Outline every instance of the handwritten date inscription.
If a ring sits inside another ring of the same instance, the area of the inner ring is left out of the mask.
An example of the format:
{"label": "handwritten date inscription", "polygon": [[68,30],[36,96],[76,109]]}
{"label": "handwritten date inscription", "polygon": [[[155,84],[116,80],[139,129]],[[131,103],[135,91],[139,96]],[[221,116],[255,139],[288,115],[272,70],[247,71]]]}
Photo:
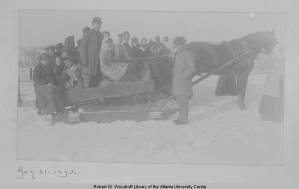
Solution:
{"label": "handwritten date inscription", "polygon": [[51,169],[47,168],[41,169],[26,169],[22,166],[19,166],[17,170],[17,179],[32,179],[34,180],[38,178],[39,177],[43,177],[47,176],[51,177],[55,176],[59,178],[65,178],[74,176],[78,174],[78,172],[72,169]]}

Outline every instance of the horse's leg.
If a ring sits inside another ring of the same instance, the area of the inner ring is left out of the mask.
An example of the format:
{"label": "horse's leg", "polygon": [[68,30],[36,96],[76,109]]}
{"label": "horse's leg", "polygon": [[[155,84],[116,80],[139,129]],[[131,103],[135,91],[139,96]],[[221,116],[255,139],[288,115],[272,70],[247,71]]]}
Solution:
{"label": "horse's leg", "polygon": [[246,110],[247,108],[245,102],[246,92],[248,80],[248,74],[245,78],[241,78],[243,79],[238,82],[241,82],[237,84],[239,85],[240,83],[240,86],[238,96],[238,105],[241,110]]}
{"label": "horse's leg", "polygon": [[238,104],[241,110],[245,110],[247,109],[245,101],[246,93],[247,88],[248,80],[249,75],[253,68],[254,64],[254,60],[250,58],[246,58],[248,59],[244,59],[239,65],[239,71],[237,75],[237,79],[238,97]]}

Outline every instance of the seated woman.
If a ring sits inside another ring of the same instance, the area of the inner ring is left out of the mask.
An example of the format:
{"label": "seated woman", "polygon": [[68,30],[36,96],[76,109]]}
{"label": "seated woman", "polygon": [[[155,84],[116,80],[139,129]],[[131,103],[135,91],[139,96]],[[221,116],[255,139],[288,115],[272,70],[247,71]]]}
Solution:
{"label": "seated woman", "polygon": [[66,88],[67,89],[75,87],[81,87],[82,85],[82,80],[80,72],[79,65],[75,64],[74,62],[74,58],[70,57],[66,57],[64,61],[64,68],[61,75],[60,82],[60,87]]}
{"label": "seated woman", "polygon": [[68,89],[78,86],[81,86],[82,82],[82,81],[80,77],[79,67],[74,62],[73,64],[73,59],[70,57],[66,57],[64,61],[64,68],[58,80],[58,87],[54,89],[54,99],[55,97],[56,110],[59,112],[64,112],[65,109],[70,108],[74,108],[74,106],[67,93]]}
{"label": "seated woman", "polygon": [[113,43],[113,41],[110,37],[105,43],[102,50],[101,51],[99,57],[100,58],[101,70],[103,74],[106,79],[105,81],[109,80],[110,81],[119,81],[123,76],[126,73],[128,64],[127,65],[128,56],[122,53],[126,52],[122,50],[121,46],[117,45],[117,49]]}

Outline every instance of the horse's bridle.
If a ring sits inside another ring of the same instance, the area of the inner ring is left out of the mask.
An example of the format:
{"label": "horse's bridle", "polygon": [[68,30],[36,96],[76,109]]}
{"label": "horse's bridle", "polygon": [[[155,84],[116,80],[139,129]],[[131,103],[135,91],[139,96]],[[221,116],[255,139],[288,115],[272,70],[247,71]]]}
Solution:
{"label": "horse's bridle", "polygon": [[[230,42],[225,42],[224,44],[229,50],[232,55],[232,59],[237,59],[234,62],[238,64],[239,62],[240,64],[240,60],[236,57],[241,56],[239,55],[245,52],[247,52],[249,53],[250,51],[248,47],[248,45],[245,40],[237,39],[239,40],[234,40],[236,41],[240,44],[242,45],[242,51],[238,53],[239,52],[235,52],[233,48],[231,47]],[[234,73],[230,73],[233,75],[235,81],[235,85],[238,86],[238,81],[237,77]],[[242,52],[243,50],[244,52]]]}

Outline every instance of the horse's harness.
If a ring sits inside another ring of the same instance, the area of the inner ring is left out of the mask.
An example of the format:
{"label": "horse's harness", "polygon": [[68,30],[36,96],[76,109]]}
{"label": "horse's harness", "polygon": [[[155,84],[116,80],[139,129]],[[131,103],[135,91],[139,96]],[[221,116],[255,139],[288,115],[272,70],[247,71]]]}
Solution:
{"label": "horse's harness", "polygon": [[[248,45],[244,40],[240,40],[241,39],[237,40],[233,40],[236,42],[240,44],[241,44],[241,48],[242,48],[241,52],[235,52],[237,51],[233,49],[230,43],[233,41],[229,42],[224,42],[224,46],[228,49],[232,56],[232,60],[235,59],[235,64],[239,64],[240,63],[240,59],[236,57],[238,57],[241,54],[245,52],[250,52],[248,46]],[[233,75],[235,82],[236,86],[238,86],[238,80],[236,75],[232,72],[230,73]]]}
{"label": "horse's harness", "polygon": [[[228,48],[231,54],[233,59],[237,57],[240,54],[242,54],[242,52],[236,52],[232,47],[230,44],[232,42],[224,42],[224,46]],[[242,51],[249,52],[249,50],[247,42],[243,40],[239,39],[240,40],[234,40],[238,43],[241,44]],[[235,60],[238,61],[238,59]]]}

